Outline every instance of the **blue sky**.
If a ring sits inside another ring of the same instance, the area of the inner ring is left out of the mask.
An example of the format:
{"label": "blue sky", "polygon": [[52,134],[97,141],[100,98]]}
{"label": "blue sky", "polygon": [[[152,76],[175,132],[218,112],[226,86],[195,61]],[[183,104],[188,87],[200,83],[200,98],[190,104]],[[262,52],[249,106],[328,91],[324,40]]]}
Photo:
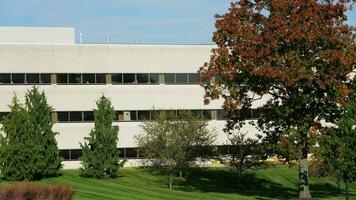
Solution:
{"label": "blue sky", "polygon": [[[112,43],[134,43],[135,38],[139,38],[140,43],[155,44],[208,44],[212,43],[211,39],[214,28],[214,15],[218,13],[222,14],[226,12],[231,0],[0,0],[0,26],[67,26],[76,28],[76,38],[77,42],[80,31],[86,43],[106,43],[106,37],[109,36]],[[350,24],[356,26],[356,12],[348,13]]]}

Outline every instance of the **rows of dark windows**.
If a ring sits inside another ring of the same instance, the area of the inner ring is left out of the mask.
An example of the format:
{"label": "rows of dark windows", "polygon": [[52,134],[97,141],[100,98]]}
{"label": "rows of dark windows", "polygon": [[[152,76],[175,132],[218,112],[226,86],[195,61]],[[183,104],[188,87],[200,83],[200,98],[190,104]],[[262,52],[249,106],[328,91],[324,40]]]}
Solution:
{"label": "rows of dark windows", "polygon": [[88,74],[82,74],[78,73],[74,74],[69,74],[63,73],[61,74],[56,74],[57,82],[59,84],[106,84],[106,74],[92,74],[94,73]]}
{"label": "rows of dark windows", "polygon": [[11,73],[7,73],[5,74],[0,74],[0,84],[51,84],[51,76],[50,74],[36,73],[26,73],[28,74],[22,73],[15,73],[9,74]]}
{"label": "rows of dark windows", "polygon": [[[132,110],[130,111],[116,111],[115,120],[116,121],[138,121],[155,120],[158,112],[161,112],[157,110]],[[58,122],[93,122],[94,120],[94,112],[92,111],[61,111],[57,112],[57,118]],[[207,120],[211,120],[212,118],[212,113],[211,115],[212,110],[190,110],[194,115],[200,116]],[[171,110],[170,111],[179,116],[182,112],[186,111],[188,110]]]}
{"label": "rows of dark windows", "polygon": [[[159,110],[133,110],[129,111],[116,111],[115,121],[138,121],[155,120],[158,112],[162,112]],[[57,122],[94,122],[94,111],[57,111]],[[245,110],[238,110],[237,113],[240,119],[248,120],[255,119],[259,118],[261,114],[261,109],[247,109]],[[212,110],[190,110],[194,114],[203,118],[209,120],[213,119]],[[216,120],[227,120],[224,110],[216,110]],[[183,112],[188,111],[188,110],[169,110],[178,116]],[[9,113],[7,112],[0,112],[0,120]]]}
{"label": "rows of dark windows", "polygon": [[[118,148],[119,153],[119,157],[123,159],[130,158],[132,159],[137,158],[144,158],[144,155],[140,152],[138,148]],[[82,155],[82,150],[80,149],[63,149],[61,150],[60,151],[60,156],[64,158],[63,159],[67,161],[73,160],[79,160]]]}
{"label": "rows of dark windows", "polygon": [[[164,74],[152,73],[113,73],[109,74],[101,73],[58,73],[54,74],[56,82],[52,82],[63,85],[88,84],[107,84],[110,79],[112,84],[158,84],[162,83],[167,84],[197,84],[197,73],[168,73]],[[33,73],[0,73],[0,84],[51,84],[51,74]],[[160,80],[160,76],[163,76],[162,80]]]}
{"label": "rows of dark windows", "polygon": [[[119,153],[119,157],[122,159],[132,159],[145,158],[145,156],[142,151],[141,152],[139,148],[118,148]],[[60,151],[60,156],[64,158],[64,160],[69,161],[73,160],[71,161],[79,160],[82,155],[82,150],[80,149],[63,149],[61,150]],[[216,146],[216,150],[213,152],[208,150],[206,151],[203,149],[201,149],[203,155],[207,156],[224,155],[228,155],[230,154],[232,150],[230,146],[228,145],[220,145]]]}

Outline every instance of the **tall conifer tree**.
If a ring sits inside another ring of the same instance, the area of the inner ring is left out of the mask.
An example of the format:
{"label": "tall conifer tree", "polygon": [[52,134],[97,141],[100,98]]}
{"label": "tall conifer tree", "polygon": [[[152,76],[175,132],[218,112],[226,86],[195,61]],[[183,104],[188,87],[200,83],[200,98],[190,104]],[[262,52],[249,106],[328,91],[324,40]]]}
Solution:
{"label": "tall conifer tree", "polygon": [[37,139],[41,146],[39,152],[42,157],[42,176],[52,176],[56,175],[61,165],[62,160],[59,155],[59,151],[55,137],[57,133],[52,130],[53,124],[51,117],[51,115],[53,108],[48,105],[44,92],[40,93],[37,87],[33,87],[32,89],[27,92],[25,105],[30,117],[32,128],[35,134],[35,138]]}
{"label": "tall conifer tree", "polygon": [[82,149],[83,154],[81,158],[82,165],[81,172],[81,176],[88,177],[98,178],[111,177],[117,177],[117,173],[119,168],[121,164],[119,160],[119,153],[117,149],[118,135],[119,126],[112,126],[112,122],[114,121],[115,117],[115,112],[110,100],[103,95],[96,103],[98,109],[94,109],[95,127],[90,131],[89,137],[85,137],[86,142],[85,140],[84,144],[80,144]]}

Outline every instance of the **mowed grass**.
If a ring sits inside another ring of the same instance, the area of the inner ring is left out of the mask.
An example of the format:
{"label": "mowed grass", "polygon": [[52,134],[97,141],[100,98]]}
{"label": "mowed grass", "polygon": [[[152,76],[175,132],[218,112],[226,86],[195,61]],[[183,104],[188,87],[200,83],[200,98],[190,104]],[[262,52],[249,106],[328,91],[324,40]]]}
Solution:
{"label": "mowed grass", "polygon": [[[174,190],[168,190],[168,179],[164,172],[158,170],[139,168],[126,168],[120,169],[118,178],[101,180],[85,178],[79,177],[79,170],[63,170],[61,176],[42,180],[35,182],[41,184],[64,184],[72,187],[75,191],[75,199],[82,200],[94,199],[101,200],[121,199],[128,200],[154,200],[163,199],[170,200],[199,199],[203,200],[228,199],[257,199],[261,200],[266,199],[286,199],[298,197],[297,184],[297,169],[284,166],[273,166],[267,168],[256,170],[250,170],[246,173],[238,187],[231,170],[227,168],[193,168],[184,174],[184,179],[177,178],[175,181]],[[340,189],[335,182],[328,178],[319,178],[311,177],[310,183],[313,197],[321,199],[344,199],[344,195],[343,184]],[[356,186],[354,183],[351,187],[352,199],[356,198]],[[13,182],[1,181],[0,185],[8,185]]]}

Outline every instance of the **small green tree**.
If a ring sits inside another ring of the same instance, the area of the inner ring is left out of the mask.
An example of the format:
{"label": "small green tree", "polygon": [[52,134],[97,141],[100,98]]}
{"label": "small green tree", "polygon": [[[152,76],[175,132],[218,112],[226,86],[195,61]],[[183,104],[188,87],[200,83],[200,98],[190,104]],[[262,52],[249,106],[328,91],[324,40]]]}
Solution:
{"label": "small green tree", "polygon": [[30,122],[35,135],[35,139],[40,143],[41,148],[39,151],[39,153],[42,158],[39,162],[42,166],[41,172],[43,177],[55,176],[60,168],[62,159],[59,155],[59,151],[55,137],[58,133],[52,131],[53,123],[51,119],[51,115],[53,108],[48,105],[45,94],[44,92],[40,93],[37,87],[33,87],[32,89],[28,91],[25,97],[25,103],[26,109],[30,116]]}
{"label": "small green tree", "polygon": [[230,164],[234,169],[236,177],[236,182],[239,187],[240,183],[240,180],[245,170],[253,167],[258,165],[260,160],[264,159],[264,155],[261,150],[260,143],[260,139],[246,137],[247,133],[235,132],[228,135],[229,146]]}
{"label": "small green tree", "polygon": [[31,124],[31,119],[29,114],[19,102],[15,95],[10,106],[11,112],[6,116],[2,122],[2,129],[3,133],[0,137],[0,166],[1,172],[5,179],[10,180],[22,180],[26,179],[29,180],[35,179],[41,176],[41,171],[38,164],[42,159],[41,155],[38,154],[39,144],[36,140]]}
{"label": "small green tree", "polygon": [[207,148],[213,144],[215,136],[207,127],[208,123],[199,116],[195,116],[190,112],[179,112],[179,116],[172,112],[160,112],[156,114],[156,120],[144,122],[142,126],[144,133],[136,136],[136,142],[145,155],[157,165],[165,168],[169,173],[169,188],[172,189],[173,177],[177,174],[182,175],[182,170],[183,170],[189,167],[189,162],[194,160],[197,156],[201,156],[203,153],[202,149],[207,150]]}
{"label": "small green tree", "polygon": [[117,173],[119,168],[124,162],[120,163],[119,156],[119,152],[117,148],[119,126],[112,126],[112,122],[114,121],[115,117],[115,112],[110,100],[103,95],[96,103],[98,109],[94,109],[95,127],[91,131],[89,137],[85,137],[86,142],[84,144],[80,144],[83,153],[81,158],[82,166],[80,169],[80,176],[97,178],[112,177],[112,178],[117,177]]}
{"label": "small green tree", "polygon": [[346,190],[346,200],[350,200],[349,189],[349,183],[356,180],[356,103],[355,99],[351,100],[346,107],[346,108],[342,118],[337,122],[337,128],[335,127],[328,130],[325,134],[321,136],[320,143],[320,150],[323,157],[333,172],[337,174],[341,178],[345,184]]}

